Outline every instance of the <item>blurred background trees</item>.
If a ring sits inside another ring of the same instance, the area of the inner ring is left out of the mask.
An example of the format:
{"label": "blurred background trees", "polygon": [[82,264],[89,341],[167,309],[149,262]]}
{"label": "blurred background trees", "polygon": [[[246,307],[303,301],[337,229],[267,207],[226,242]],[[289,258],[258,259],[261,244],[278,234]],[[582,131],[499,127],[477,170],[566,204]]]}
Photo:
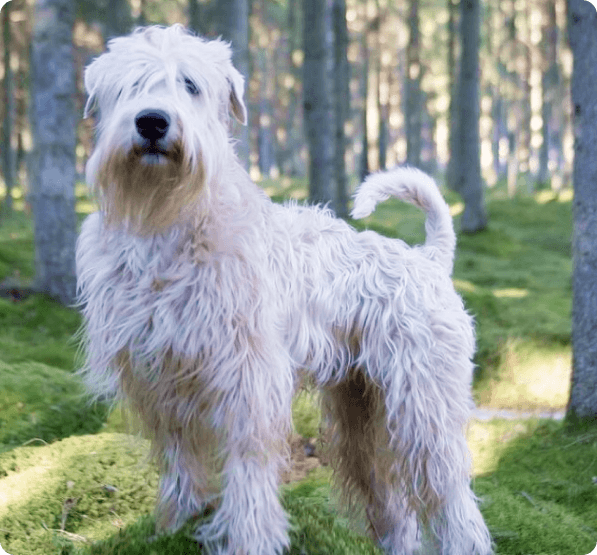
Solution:
{"label": "blurred background trees", "polygon": [[[2,51],[0,71],[1,172],[4,184],[3,214],[10,213],[15,186],[20,190],[35,213],[38,281],[42,289],[63,300],[68,298],[44,280],[56,270],[73,273],[66,253],[72,243],[72,192],[76,182],[83,180],[84,165],[93,145],[93,122],[80,120],[85,99],[82,83],[83,67],[104,49],[106,41],[139,25],[182,23],[209,37],[221,36],[232,43],[234,62],[245,77],[249,125],[234,128],[240,158],[256,181],[295,179],[308,183],[308,199],[328,204],[339,216],[346,216],[351,190],[370,172],[405,163],[416,165],[460,195],[462,201],[451,206],[461,232],[475,234],[489,225],[483,199],[491,189],[509,197],[572,187],[573,173],[576,191],[575,278],[575,325],[587,335],[576,342],[589,358],[575,355],[576,407],[596,412],[594,397],[597,364],[590,348],[596,324],[588,317],[597,313],[590,300],[597,297],[595,279],[597,242],[592,238],[596,174],[589,162],[594,161],[595,99],[595,9],[586,0],[260,0],[12,0],[2,8]],[[49,6],[54,5],[60,25],[48,29]],[[64,236],[52,235],[52,230],[64,230]],[[571,90],[576,96],[572,110]],[[588,360],[586,373],[580,368]]]}
{"label": "blurred background trees", "polygon": [[[547,187],[560,188],[571,181],[573,140],[570,104],[571,52],[566,42],[566,0],[511,0],[480,2],[472,0],[233,0],[74,0],[76,15],[74,30],[74,60],[77,77],[76,104],[80,115],[84,99],[81,80],[83,66],[104,48],[105,41],[140,24],[181,22],[210,37],[220,35],[232,42],[235,63],[245,76],[250,120],[246,129],[235,128],[239,152],[254,178],[311,176],[313,199],[331,202],[339,214],[346,214],[346,203],[352,189],[365,173],[406,162],[419,166],[464,195],[463,183],[472,182],[472,193],[465,198],[464,230],[483,229],[483,189],[504,183],[510,196]],[[2,75],[2,172],[9,187],[12,174],[23,184],[32,150],[30,76],[30,50],[35,0],[13,0],[2,9]],[[77,169],[79,177],[91,146],[91,123],[82,121],[77,128]],[[316,74],[306,70],[317,44],[326,44],[326,70]],[[322,143],[314,151],[330,159],[332,169],[318,161],[309,172],[308,139]],[[308,112],[323,110],[329,130],[323,130],[323,120],[316,116],[317,131],[310,131]],[[324,176],[327,192],[319,193],[315,178],[320,170]],[[325,97],[305,103],[316,86]],[[308,8],[326,9],[324,19]],[[470,210],[478,214],[466,224]]]}

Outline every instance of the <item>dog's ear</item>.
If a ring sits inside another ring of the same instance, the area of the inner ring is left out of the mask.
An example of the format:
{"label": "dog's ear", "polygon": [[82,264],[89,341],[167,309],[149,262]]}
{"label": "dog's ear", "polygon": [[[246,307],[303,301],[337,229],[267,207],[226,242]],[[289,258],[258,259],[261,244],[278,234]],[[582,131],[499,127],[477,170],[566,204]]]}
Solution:
{"label": "dog's ear", "polygon": [[230,109],[235,118],[243,125],[247,125],[247,111],[243,99],[244,83],[244,79],[240,73],[234,68],[228,78],[228,82],[230,87]]}

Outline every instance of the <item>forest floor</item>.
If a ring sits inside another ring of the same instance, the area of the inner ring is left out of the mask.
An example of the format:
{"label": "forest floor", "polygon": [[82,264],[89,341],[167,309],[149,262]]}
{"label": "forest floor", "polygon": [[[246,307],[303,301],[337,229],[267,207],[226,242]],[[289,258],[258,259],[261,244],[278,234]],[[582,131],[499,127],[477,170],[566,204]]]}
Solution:
{"label": "forest floor", "polygon": [[[509,200],[498,187],[488,193],[489,228],[474,236],[459,236],[454,282],[476,320],[478,348],[474,395],[479,408],[469,426],[468,439],[473,457],[474,486],[499,554],[587,555],[597,543],[597,429],[572,429],[561,419],[569,394],[571,359],[570,339],[571,197],[567,191],[558,194],[546,191]],[[87,404],[81,384],[74,375],[77,347],[72,338],[81,323],[78,313],[30,291],[35,262],[30,218],[21,210],[0,220],[0,545],[11,555],[171,554],[197,552],[189,525],[174,536],[155,536],[153,514],[158,473],[147,457],[147,441],[132,433],[134,427],[120,411]],[[303,391],[293,403],[295,433],[291,439],[293,468],[284,476],[283,501],[293,523],[291,555],[345,555],[380,554],[366,537],[363,517],[349,520],[330,483],[331,471],[317,441],[321,416],[315,394]],[[367,227],[414,244],[424,241],[423,216],[413,208],[389,200],[364,222],[353,222],[360,229]],[[262,184],[275,199],[305,197],[302,183],[279,181]],[[77,188],[80,218],[93,208],[82,187]],[[455,216],[463,209],[457,198],[449,194],[448,200]]]}

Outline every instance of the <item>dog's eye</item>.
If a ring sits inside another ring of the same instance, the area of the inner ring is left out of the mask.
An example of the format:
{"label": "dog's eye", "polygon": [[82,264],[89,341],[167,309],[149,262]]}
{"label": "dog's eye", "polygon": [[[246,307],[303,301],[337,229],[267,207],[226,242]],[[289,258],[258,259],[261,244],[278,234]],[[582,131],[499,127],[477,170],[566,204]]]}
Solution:
{"label": "dog's eye", "polygon": [[197,87],[193,81],[186,77],[185,76],[184,81],[185,87],[188,93],[194,96],[195,96],[199,95],[199,91]]}

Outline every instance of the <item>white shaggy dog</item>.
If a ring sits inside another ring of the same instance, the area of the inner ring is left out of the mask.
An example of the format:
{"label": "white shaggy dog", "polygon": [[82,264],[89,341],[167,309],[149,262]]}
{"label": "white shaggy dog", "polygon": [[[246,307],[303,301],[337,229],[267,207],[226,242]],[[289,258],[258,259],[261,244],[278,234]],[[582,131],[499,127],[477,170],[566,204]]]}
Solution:
{"label": "white shaggy dog", "polygon": [[321,388],[337,480],[348,497],[364,506],[374,539],[391,555],[411,554],[420,548],[450,555],[485,555],[491,552],[490,537],[469,485],[470,459],[463,432],[472,406],[470,391],[474,345],[473,325],[450,279],[455,239],[448,209],[433,181],[420,171],[405,168],[371,176],[356,193],[354,217],[369,215],[378,201],[395,196],[420,207],[428,213],[426,245],[413,248],[369,231],[360,233],[322,208],[274,205],[250,179],[237,160],[228,132],[229,112],[244,123],[243,79],[231,64],[229,46],[221,41],[207,42],[178,27],[149,27],[110,42],[108,50],[86,69],[87,112],[97,110],[98,144],[87,165],[87,177],[98,195],[101,210],[85,220],[77,246],[78,286],[85,319],[87,361],[82,373],[95,396],[126,399],[143,420],[161,469],[157,518],[159,528],[173,530],[212,507],[215,514],[197,529],[197,537],[209,553],[232,555],[275,555],[288,546],[287,519],[278,497],[279,475],[287,460],[286,440],[291,428],[291,397],[306,374]]}

